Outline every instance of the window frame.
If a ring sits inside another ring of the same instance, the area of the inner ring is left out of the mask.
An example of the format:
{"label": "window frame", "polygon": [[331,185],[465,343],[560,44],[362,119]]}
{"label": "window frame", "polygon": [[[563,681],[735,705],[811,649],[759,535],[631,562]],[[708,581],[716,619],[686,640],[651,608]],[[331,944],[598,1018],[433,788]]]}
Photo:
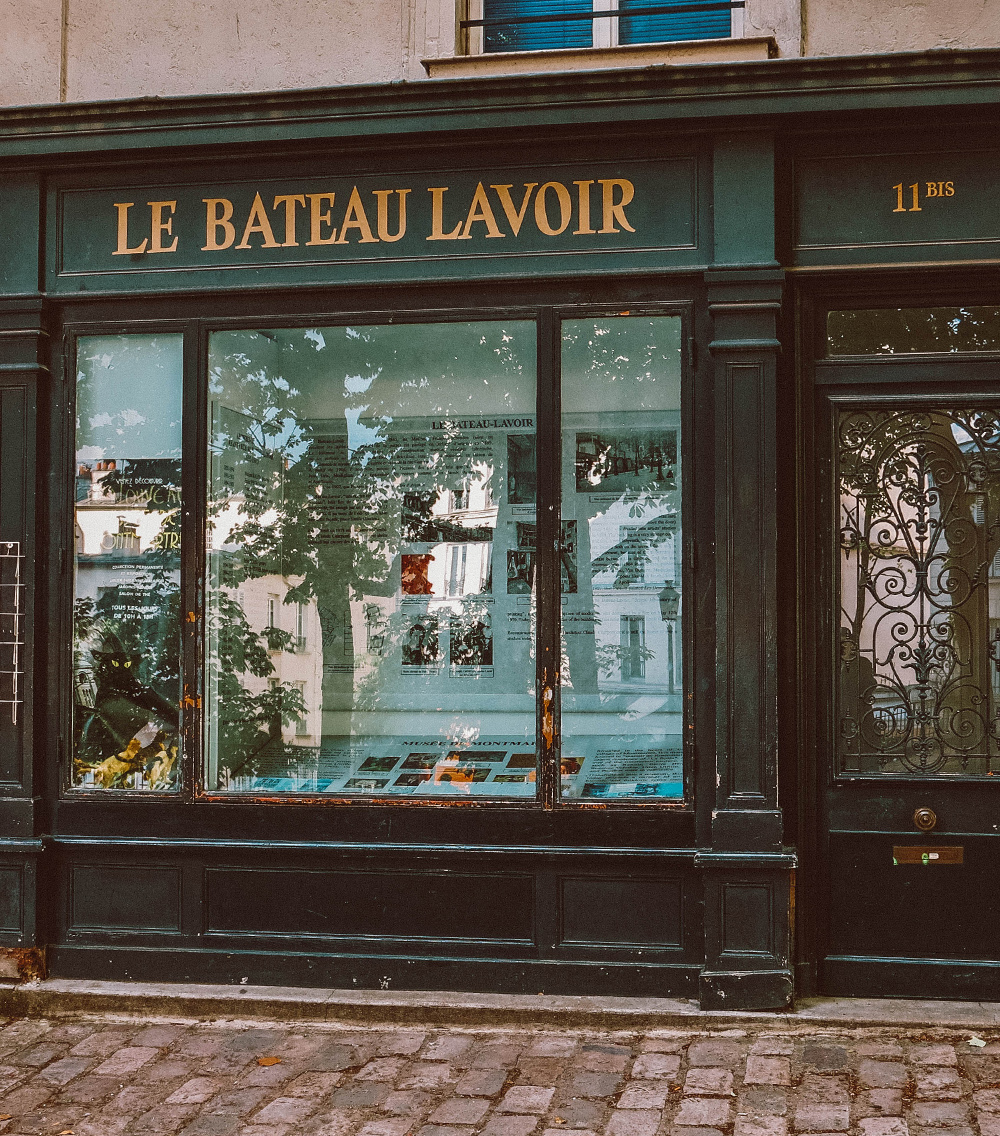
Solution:
{"label": "window frame", "polygon": [[[73,579],[74,517],[70,474],[75,467],[76,356],[79,340],[88,336],[183,333],[182,504],[181,609],[184,614],[180,657],[182,687],[180,777],[177,791],[84,788],[72,785],[72,733],[65,727],[58,781],[60,798],[73,801],[251,805],[258,804],[374,808],[510,810],[588,812],[693,812],[694,672],[698,662],[694,638],[692,564],[695,468],[693,458],[696,371],[694,364],[695,305],[690,298],[658,301],[551,304],[517,304],[386,309],[310,308],[308,314],[276,304],[263,306],[258,314],[159,319],[137,313],[135,320],[67,320],[63,334],[66,400],[60,418],[63,438],[55,441],[54,452],[59,454],[56,526],[68,571],[61,573],[59,635],[55,668],[64,722],[72,722]],[[205,727],[203,708],[207,634],[203,619],[207,568],[206,537],[208,518],[208,350],[210,334],[221,331],[369,324],[414,324],[509,320],[531,320],[536,326],[536,446],[539,452],[561,452],[562,431],[560,385],[562,321],[619,316],[675,316],[681,319],[681,507],[683,547],[681,589],[692,600],[683,605],[676,651],[681,660],[683,796],[676,799],[603,798],[596,801],[562,796],[559,768],[561,732],[558,679],[551,686],[551,701],[540,696],[559,651],[561,596],[559,552],[552,537],[560,532],[562,465],[539,462],[536,579],[538,611],[535,630],[537,791],[534,797],[461,799],[289,793],[277,797],[258,793],[207,790],[204,783]],[[554,729],[545,723],[546,706],[554,718]],[[553,532],[545,536],[545,518]]]}

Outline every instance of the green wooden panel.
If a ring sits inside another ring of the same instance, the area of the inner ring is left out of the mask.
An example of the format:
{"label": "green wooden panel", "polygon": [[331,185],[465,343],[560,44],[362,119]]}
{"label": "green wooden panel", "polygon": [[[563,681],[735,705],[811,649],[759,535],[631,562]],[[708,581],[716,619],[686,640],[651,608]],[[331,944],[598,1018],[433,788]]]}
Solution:
{"label": "green wooden panel", "polygon": [[717,265],[773,264],[775,256],[774,136],[754,132],[716,138],[714,153],[714,260]]}
{"label": "green wooden panel", "polygon": [[0,246],[0,295],[36,293],[39,286],[40,212],[40,193],[39,178],[31,176],[5,175],[0,177],[0,232],[4,235]]}
{"label": "green wooden panel", "polygon": [[644,255],[650,266],[698,264],[706,256],[698,247],[696,158],[687,156],[655,161],[620,161],[446,171],[401,171],[357,177],[339,175],[149,186],[62,189],[56,204],[59,245],[54,290],[124,290],[374,279],[449,279],[480,275],[574,272],[628,267]]}
{"label": "green wooden panel", "polygon": [[1000,176],[1000,154],[996,150],[978,149],[962,151],[937,151],[806,157],[798,161],[795,174],[796,215],[795,262],[808,265],[905,261],[938,261],[996,259],[1000,253],[1000,226],[995,205]]}

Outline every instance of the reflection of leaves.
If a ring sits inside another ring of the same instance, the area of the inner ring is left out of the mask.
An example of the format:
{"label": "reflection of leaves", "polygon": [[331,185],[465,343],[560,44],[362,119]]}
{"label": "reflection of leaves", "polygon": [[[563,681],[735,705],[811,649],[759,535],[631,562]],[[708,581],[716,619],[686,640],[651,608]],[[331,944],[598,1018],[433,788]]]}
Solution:
{"label": "reflection of leaves", "polygon": [[596,648],[597,667],[600,673],[606,677],[621,670],[626,657],[630,660],[640,659],[645,663],[655,657],[655,653],[652,649],[644,647],[626,647],[619,644],[604,643]]}
{"label": "reflection of leaves", "polygon": [[628,588],[644,577],[645,565],[650,561],[649,552],[676,534],[677,514],[665,513],[654,517],[645,524],[632,529],[626,537],[592,559],[592,575],[612,570],[616,571],[615,589]]}

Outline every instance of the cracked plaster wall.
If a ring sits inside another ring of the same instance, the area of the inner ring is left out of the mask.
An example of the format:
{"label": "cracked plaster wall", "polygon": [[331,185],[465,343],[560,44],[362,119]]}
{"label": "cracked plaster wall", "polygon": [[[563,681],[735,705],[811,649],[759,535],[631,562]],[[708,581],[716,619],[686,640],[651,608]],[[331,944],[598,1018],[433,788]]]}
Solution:
{"label": "cracked plaster wall", "polygon": [[807,0],[805,44],[807,55],[869,54],[934,49],[955,49],[1000,46],[1000,3],[996,0],[876,0]]}

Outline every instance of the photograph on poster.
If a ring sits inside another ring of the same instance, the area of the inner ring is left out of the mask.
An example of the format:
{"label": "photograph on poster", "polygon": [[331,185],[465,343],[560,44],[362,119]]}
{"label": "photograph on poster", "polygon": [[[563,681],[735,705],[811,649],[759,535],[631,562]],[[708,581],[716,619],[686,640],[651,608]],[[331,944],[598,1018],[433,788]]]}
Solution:
{"label": "photograph on poster", "polygon": [[532,590],[534,581],[534,562],[535,558],[533,550],[507,550],[507,594],[530,594]]}
{"label": "photograph on poster", "polygon": [[359,768],[359,772],[364,773],[372,772],[383,773],[388,772],[394,769],[399,760],[399,756],[394,756],[390,755],[385,757],[370,757],[361,764]]}
{"label": "photograph on poster", "polygon": [[576,432],[575,480],[577,492],[624,493],[646,491],[662,492],[676,488],[677,440],[676,430],[662,428],[624,429]]}
{"label": "photograph on poster", "polygon": [[493,635],[489,613],[484,613],[480,616],[452,615],[450,630],[450,662],[452,666],[493,666]]}
{"label": "photograph on poster", "polygon": [[536,440],[534,434],[507,434],[507,498],[509,504],[534,505],[536,498],[537,467],[536,458]]}
{"label": "photograph on poster", "polygon": [[440,652],[438,634],[438,619],[436,615],[426,614],[412,621],[402,642],[402,661],[404,666],[415,667],[428,667],[437,664],[440,658]]}
{"label": "photograph on poster", "polygon": [[401,590],[404,595],[433,595],[433,587],[428,574],[429,568],[435,557],[431,554],[405,554],[401,554]]}

